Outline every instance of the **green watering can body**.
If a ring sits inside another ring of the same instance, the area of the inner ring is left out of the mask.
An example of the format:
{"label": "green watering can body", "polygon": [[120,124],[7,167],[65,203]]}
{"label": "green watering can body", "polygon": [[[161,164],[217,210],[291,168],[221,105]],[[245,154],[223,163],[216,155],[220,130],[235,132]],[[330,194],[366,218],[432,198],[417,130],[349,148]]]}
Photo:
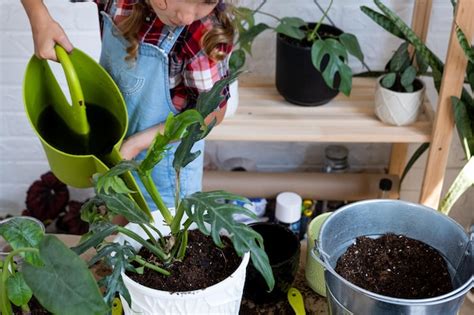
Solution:
{"label": "green watering can body", "polygon": [[[23,86],[23,94],[26,113],[35,132],[40,139],[52,171],[61,181],[71,186],[79,188],[92,187],[92,174],[103,173],[122,159],[119,150],[128,128],[128,119],[126,105],[118,87],[108,73],[94,60],[83,52],[76,48],[68,54],[57,45],[56,51],[66,76],[72,101],[72,105],[67,101],[47,61],[33,56],[27,66]],[[120,125],[120,134],[115,141],[111,151],[102,161],[96,155],[77,155],[64,152],[50,144],[41,133],[39,126],[40,115],[47,107],[52,105],[54,109],[73,131],[87,135],[89,128],[85,112],[85,104],[93,104],[101,107],[114,116]],[[132,195],[142,209],[150,211],[132,175],[128,172],[123,178],[131,190],[136,191]]]}

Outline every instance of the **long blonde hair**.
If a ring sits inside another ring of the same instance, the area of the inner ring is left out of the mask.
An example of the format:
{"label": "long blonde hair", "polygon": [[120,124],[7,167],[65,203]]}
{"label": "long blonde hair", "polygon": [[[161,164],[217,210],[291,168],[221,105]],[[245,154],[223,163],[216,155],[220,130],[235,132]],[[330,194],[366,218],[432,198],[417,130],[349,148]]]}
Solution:
{"label": "long blonde hair", "polygon": [[[223,60],[227,54],[218,48],[222,45],[232,45],[234,36],[234,27],[230,16],[233,11],[233,6],[230,4],[226,4],[224,10],[214,10],[215,13],[220,25],[216,25],[203,36],[201,44],[205,52],[211,59],[219,61]],[[121,32],[121,34],[131,45],[126,49],[127,53],[126,60],[131,61],[136,60],[138,51],[139,43],[138,34],[151,8],[145,1],[140,1],[133,5],[132,13],[121,22],[119,23],[118,27]]]}

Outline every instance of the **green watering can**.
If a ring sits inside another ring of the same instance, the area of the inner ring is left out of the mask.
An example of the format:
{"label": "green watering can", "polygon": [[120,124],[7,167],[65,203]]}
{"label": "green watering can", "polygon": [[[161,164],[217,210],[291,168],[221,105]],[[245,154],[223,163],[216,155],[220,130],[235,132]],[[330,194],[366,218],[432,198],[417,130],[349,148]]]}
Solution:
{"label": "green watering can", "polygon": [[[64,95],[47,61],[33,56],[28,63],[23,84],[23,93],[25,108],[29,120],[42,144],[52,171],[61,181],[73,187],[84,188],[92,186],[91,176],[96,173],[103,173],[122,160],[119,149],[124,138],[128,127],[128,119],[126,106],[123,98],[117,86],[111,77],[101,66],[85,53],[76,48],[69,54],[58,44],[55,48],[58,59],[64,71],[68,85],[72,103],[70,104]],[[127,172],[122,177],[129,188],[133,191],[132,196],[139,206],[149,214],[149,208],[131,173]],[[100,154],[76,151],[76,147],[85,148],[95,137],[105,135],[110,138],[100,140],[110,145]],[[108,114],[109,121],[89,119],[87,115],[94,108]],[[47,109],[60,119],[54,122],[43,120],[41,115],[45,115]],[[62,139],[69,133],[59,129],[53,129],[58,125],[64,124],[72,136],[68,139]],[[114,136],[103,132],[108,130],[110,124],[116,128]],[[58,147],[57,143],[62,142],[68,145],[67,149]],[[94,123],[101,126],[101,130],[95,132]],[[85,111],[87,104],[89,111]]]}

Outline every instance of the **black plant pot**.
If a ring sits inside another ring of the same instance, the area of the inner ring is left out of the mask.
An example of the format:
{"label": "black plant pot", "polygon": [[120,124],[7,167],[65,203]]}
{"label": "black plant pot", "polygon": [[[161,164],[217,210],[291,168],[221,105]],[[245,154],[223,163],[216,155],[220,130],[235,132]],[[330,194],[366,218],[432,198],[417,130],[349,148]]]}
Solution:
{"label": "black plant pot", "polygon": [[299,266],[300,250],[300,243],[296,235],[286,227],[282,225],[274,223],[256,223],[249,225],[263,237],[265,250],[269,258],[275,280],[275,286],[272,292],[268,292],[268,287],[264,279],[258,271],[250,263],[247,268],[246,278],[243,296],[258,304],[265,303],[273,303],[286,298],[286,295],[294,280]]}
{"label": "black plant pot", "polygon": [[[277,38],[276,63],[276,87],[279,93],[289,102],[299,105],[310,106],[314,106],[326,104],[335,97],[340,92],[336,89],[333,89],[327,86],[320,72],[314,66],[311,59],[311,43],[306,41],[299,41],[278,33]],[[323,34],[323,38],[329,34],[337,36],[343,33],[340,29],[323,23],[319,28],[318,33]],[[340,79],[337,73],[333,86],[338,87]],[[327,64],[328,58],[327,56],[322,59],[323,70]],[[310,22],[309,26],[313,28],[315,24]]]}

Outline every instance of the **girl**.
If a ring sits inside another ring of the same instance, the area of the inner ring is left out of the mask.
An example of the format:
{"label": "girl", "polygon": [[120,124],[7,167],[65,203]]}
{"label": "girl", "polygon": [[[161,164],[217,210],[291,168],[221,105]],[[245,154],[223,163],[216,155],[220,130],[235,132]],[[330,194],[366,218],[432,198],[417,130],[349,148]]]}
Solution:
{"label": "girl", "polygon": [[[228,6],[221,0],[96,0],[101,14],[102,44],[100,63],[107,70],[119,87],[126,101],[129,117],[129,127],[126,138],[120,150],[124,159],[143,159],[157,132],[162,132],[166,118],[170,112],[176,114],[195,105],[199,93],[211,89],[214,83],[227,75],[227,58],[232,48],[233,28],[228,16]],[[73,47],[60,25],[52,19],[42,0],[21,0],[31,23],[36,56],[43,59],[56,60],[54,45],[59,44],[70,53]],[[169,208],[174,206],[175,174],[172,164],[177,144],[175,144],[153,171],[153,178],[164,201]],[[186,166],[180,173],[182,196],[201,190],[203,153],[198,158]],[[207,123],[216,118],[218,123],[223,119],[229,89],[224,89],[225,98],[216,111],[206,118]],[[194,150],[204,151],[204,141],[195,143]],[[150,206],[154,205],[149,195],[142,189]]]}

